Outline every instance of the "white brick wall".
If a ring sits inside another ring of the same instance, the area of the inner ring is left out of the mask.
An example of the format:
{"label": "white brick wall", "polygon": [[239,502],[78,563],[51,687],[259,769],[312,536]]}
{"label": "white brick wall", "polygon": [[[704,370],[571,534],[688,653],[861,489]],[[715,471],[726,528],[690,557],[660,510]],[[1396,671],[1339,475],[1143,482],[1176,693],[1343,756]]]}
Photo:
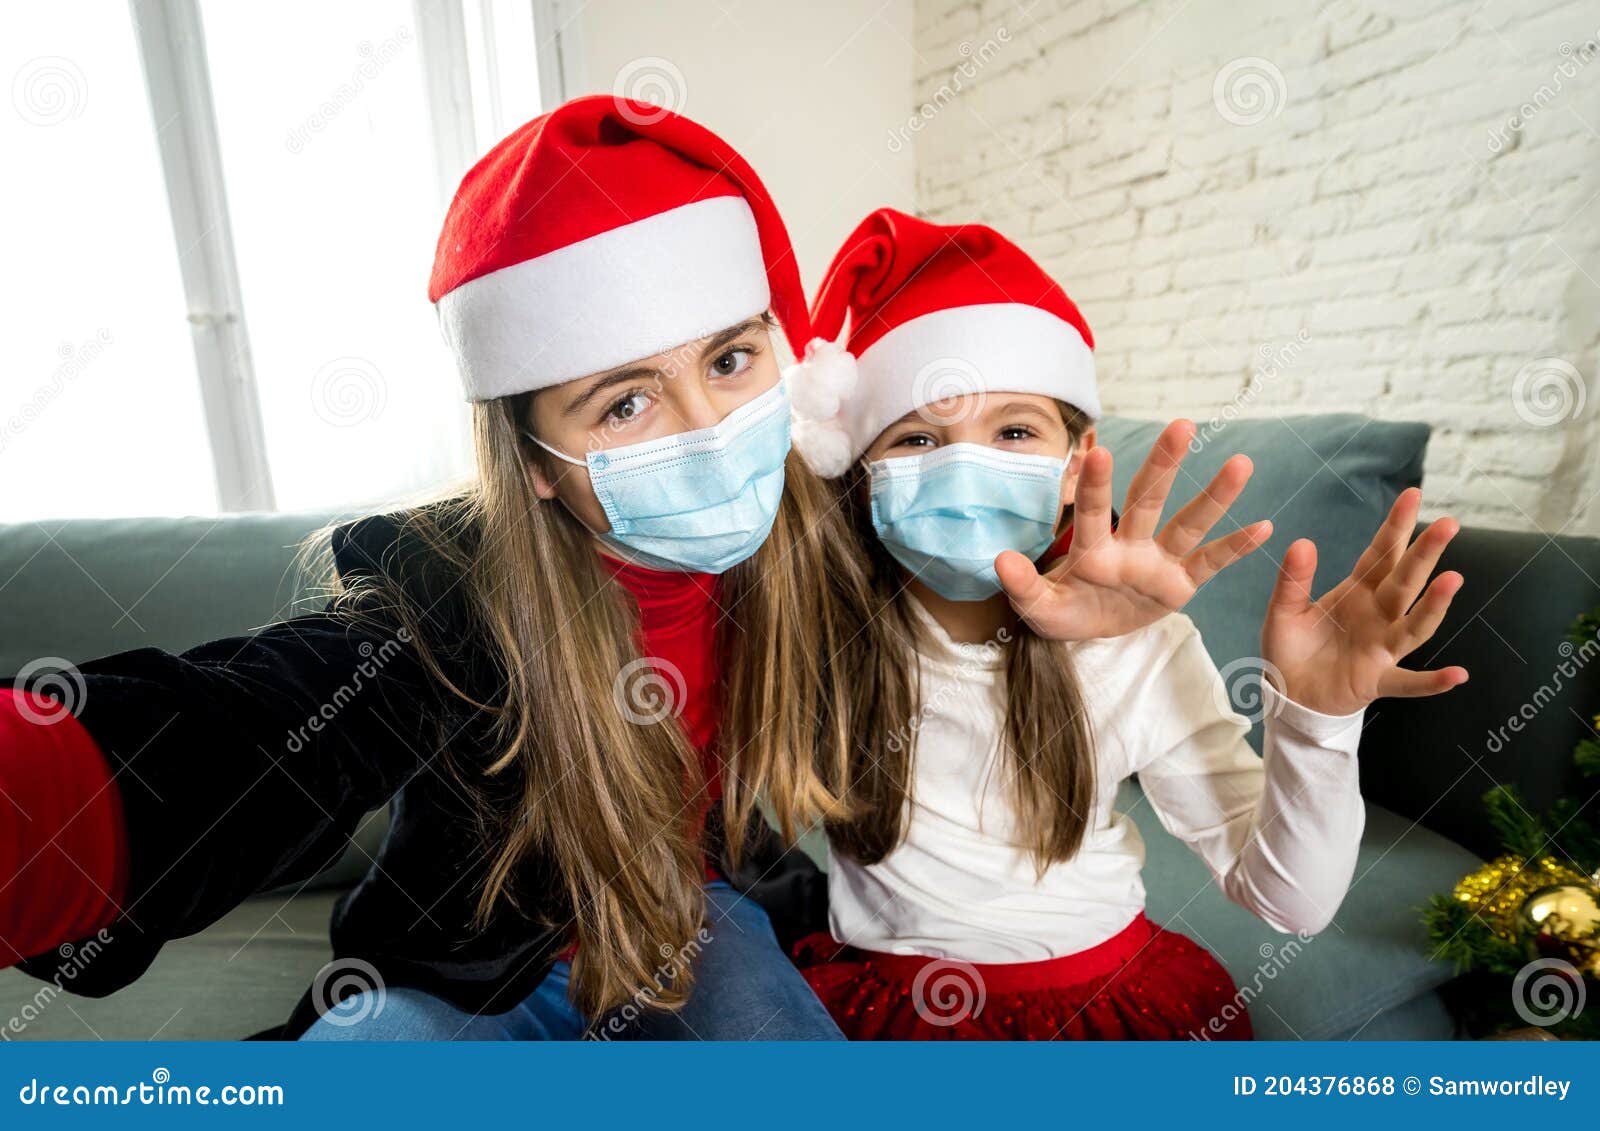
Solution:
{"label": "white brick wall", "polygon": [[915,146],[919,208],[935,220],[992,223],[1040,258],[1080,304],[1096,334],[1104,397],[1111,411],[1144,416],[1350,411],[1435,425],[1424,477],[1429,517],[1447,511],[1472,524],[1600,535],[1600,388],[1600,3],[1595,0],[1334,0],[1034,0],[916,0],[914,35],[917,71]]}

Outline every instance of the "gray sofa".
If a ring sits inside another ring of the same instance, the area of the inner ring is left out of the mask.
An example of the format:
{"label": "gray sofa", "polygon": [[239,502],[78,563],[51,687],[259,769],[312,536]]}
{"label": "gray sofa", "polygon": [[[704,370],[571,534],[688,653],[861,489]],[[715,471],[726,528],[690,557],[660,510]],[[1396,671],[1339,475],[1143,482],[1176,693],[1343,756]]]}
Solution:
{"label": "gray sofa", "polygon": [[[1593,675],[1581,672],[1507,744],[1487,743],[1486,736],[1531,697],[1560,659],[1557,647],[1572,616],[1600,602],[1600,541],[1466,529],[1445,560],[1468,580],[1427,658],[1430,664],[1464,663],[1473,681],[1441,700],[1380,703],[1370,710],[1360,752],[1368,819],[1356,880],[1332,927],[1306,943],[1278,934],[1221,898],[1200,861],[1162,830],[1132,782],[1121,797],[1146,839],[1150,914],[1219,953],[1243,989],[1259,1038],[1448,1038],[1457,1029],[1439,991],[1453,972],[1426,956],[1417,910],[1431,893],[1446,890],[1496,844],[1477,800],[1495,781],[1515,781],[1536,805],[1574,788],[1569,753],[1600,700]],[[305,579],[294,564],[294,546],[328,515],[277,515],[198,519],[67,521],[0,526],[0,671],[16,671],[42,656],[74,661],[135,646],[184,647],[201,639],[240,632],[306,606]],[[104,1000],[62,995],[15,971],[0,971],[0,1027],[17,1039],[237,1039],[281,1022],[329,955],[326,921],[335,898],[363,872],[383,833],[383,814],[372,814],[341,863],[303,889],[260,894],[197,936],[171,943],[140,982]],[[1239,449],[1254,456],[1258,474],[1236,511],[1242,518],[1273,516],[1279,530],[1265,552],[1206,586],[1190,610],[1220,667],[1254,654],[1274,560],[1294,536],[1314,535],[1321,551],[1319,589],[1344,574],[1398,489],[1420,478],[1426,427],[1376,423],[1352,415],[1227,423],[1185,465],[1191,493],[1228,454]],[[1159,426],[1114,418],[1102,424],[1101,437],[1118,456],[1119,492]]]}

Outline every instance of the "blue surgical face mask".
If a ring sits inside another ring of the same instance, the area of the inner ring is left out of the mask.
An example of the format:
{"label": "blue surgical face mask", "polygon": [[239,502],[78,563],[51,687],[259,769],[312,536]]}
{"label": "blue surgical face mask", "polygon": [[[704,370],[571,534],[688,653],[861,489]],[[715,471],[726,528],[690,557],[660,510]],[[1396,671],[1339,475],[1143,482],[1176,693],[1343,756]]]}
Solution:
{"label": "blue surgical face mask", "polygon": [[1018,551],[1034,561],[1051,546],[1061,511],[1061,486],[1068,461],[1053,457],[1006,452],[978,444],[957,443],[920,455],[885,459],[870,464],[872,522],[879,538],[898,562],[939,595],[949,600],[970,601],[991,597],[1002,589],[994,569],[995,558],[1005,550]]}
{"label": "blue surgical face mask", "polygon": [[610,524],[610,532],[597,536],[631,562],[662,570],[719,574],[751,557],[766,539],[776,517],[784,486],[784,462],[790,448],[790,406],[783,382],[736,409],[714,427],[586,454],[582,462],[555,449],[528,433],[530,439],[561,460],[587,468],[593,488]]}

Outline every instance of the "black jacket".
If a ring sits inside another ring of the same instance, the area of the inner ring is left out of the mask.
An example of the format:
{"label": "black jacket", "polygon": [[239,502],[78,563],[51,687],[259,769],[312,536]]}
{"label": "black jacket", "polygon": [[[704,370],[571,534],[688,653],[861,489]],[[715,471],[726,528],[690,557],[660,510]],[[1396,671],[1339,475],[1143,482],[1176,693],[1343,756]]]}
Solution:
{"label": "black jacket", "polygon": [[[144,648],[84,664],[78,717],[110,761],[121,793],[131,859],[125,914],[108,931],[109,940],[68,987],[75,993],[102,997],[138,979],[167,940],[199,932],[254,893],[310,879],[338,858],[366,813],[390,804],[390,830],[369,872],[335,907],[330,930],[335,957],[370,962],[388,986],[415,986],[473,1012],[504,1013],[530,994],[568,943],[569,909],[549,870],[536,859],[516,881],[523,913],[503,909],[480,931],[471,922],[487,861],[460,778],[488,755],[488,720],[431,679],[393,619],[325,612],[282,621],[247,636],[214,641],[178,655]],[[425,611],[429,642],[456,641],[442,657],[447,674],[490,703],[499,679],[480,642],[459,580],[398,516],[378,516],[337,528],[332,540],[335,565],[345,582],[378,575]],[[768,906],[781,939],[792,938],[825,915],[825,882],[803,852],[785,850],[762,824],[740,869],[721,859],[730,881]],[[291,1019],[271,1036],[296,1037],[332,1002],[317,1002],[309,989]],[[22,969],[48,980],[57,964],[53,953],[22,963]],[[708,822],[709,851],[721,856],[718,812]]]}

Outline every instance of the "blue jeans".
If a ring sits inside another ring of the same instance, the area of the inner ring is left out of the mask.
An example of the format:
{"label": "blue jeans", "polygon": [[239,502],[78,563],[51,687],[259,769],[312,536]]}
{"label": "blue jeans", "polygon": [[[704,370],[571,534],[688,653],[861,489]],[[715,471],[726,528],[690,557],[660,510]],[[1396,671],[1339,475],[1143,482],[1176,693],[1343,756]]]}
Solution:
{"label": "blue jeans", "polygon": [[[739,895],[724,881],[708,884],[707,928],[690,953],[695,977],[689,1001],[675,1014],[625,1005],[593,1025],[592,1034],[604,1040],[843,1040],[841,1032],[779,946],[765,912],[752,900]],[[310,1041],[388,1040],[579,1040],[592,1028],[568,999],[569,963],[559,961],[532,994],[507,1014],[470,1014],[433,995],[408,987],[364,991],[345,1000],[314,1023],[300,1039]]]}

